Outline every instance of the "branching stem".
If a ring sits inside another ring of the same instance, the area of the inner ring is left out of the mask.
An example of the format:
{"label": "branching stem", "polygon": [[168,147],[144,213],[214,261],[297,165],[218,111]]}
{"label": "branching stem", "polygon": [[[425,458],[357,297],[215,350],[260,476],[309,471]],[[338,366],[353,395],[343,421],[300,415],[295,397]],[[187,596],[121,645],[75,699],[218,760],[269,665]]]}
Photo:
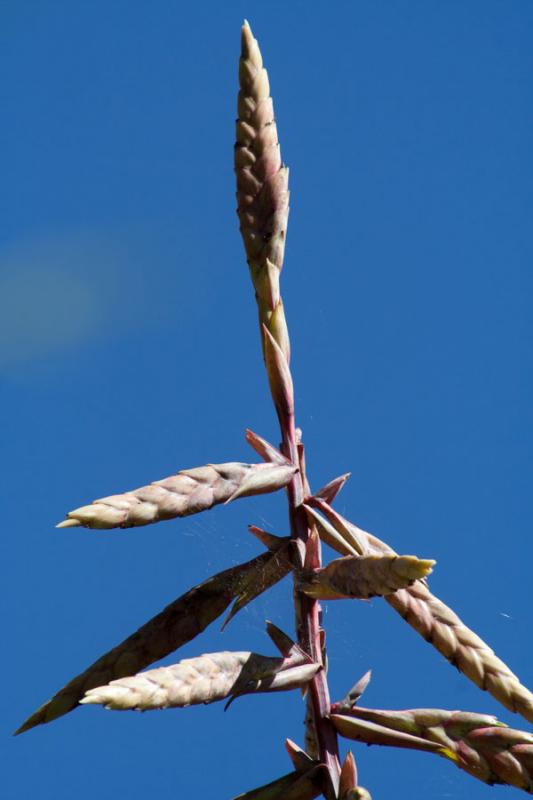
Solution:
{"label": "branching stem", "polygon": [[[287,488],[288,496],[291,537],[305,546],[305,560],[315,567],[321,567],[321,551],[318,537],[311,537],[306,513],[302,505],[306,493],[305,489],[307,484],[304,461],[299,457],[294,415],[285,418],[279,415],[282,438],[282,450],[292,463],[299,465],[300,471],[296,473]],[[333,800],[337,797],[339,784],[340,768],[337,733],[329,718],[330,700],[326,669],[322,668],[313,678],[309,688],[313,713],[313,720],[320,760],[327,766],[332,785],[326,789],[328,800]],[[323,631],[321,627],[321,609],[319,601],[307,596],[295,588],[294,594],[298,642],[315,661],[323,664]],[[298,558],[301,545],[295,549],[294,557]]]}

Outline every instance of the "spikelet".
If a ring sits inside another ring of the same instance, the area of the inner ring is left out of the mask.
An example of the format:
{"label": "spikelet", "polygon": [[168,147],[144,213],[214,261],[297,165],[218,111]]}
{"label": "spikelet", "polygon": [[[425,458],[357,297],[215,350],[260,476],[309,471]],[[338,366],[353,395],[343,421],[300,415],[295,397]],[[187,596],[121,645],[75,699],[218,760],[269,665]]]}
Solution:
{"label": "spikelet", "polygon": [[485,642],[465,625],[459,617],[447,606],[431,593],[427,586],[419,582],[410,587],[402,590],[387,598],[387,602],[418,632],[438,650],[456,667],[480,688],[487,691],[506,708],[521,715],[529,722],[533,722],[533,695],[519,680],[503,661],[499,659]]}
{"label": "spikelet", "polygon": [[148,671],[113,681],[107,685],[90,689],[79,703],[84,704],[101,704],[112,710],[150,710],[209,703],[229,697],[251,692],[287,690],[305,686],[321,666],[303,657],[296,659],[273,658],[246,651],[236,652],[223,651],[183,660],[177,664]]}
{"label": "spikelet", "polygon": [[250,561],[219,573],[191,589],[168,606],[131,636],[105,654],[80,674],[70,681],[23,723],[16,733],[20,734],[38,725],[47,723],[75,709],[87,690],[132,674],[163,658],[198,635],[235,600],[230,617],[259,594],[274,584],[290,571],[290,563],[288,557],[288,539],[269,539],[270,551]]}
{"label": "spikelet", "polygon": [[105,497],[69,512],[65,521],[56,527],[67,527],[82,526],[95,529],[125,528],[144,525],[202,512],[217,504],[229,502],[237,498],[276,491],[286,486],[297,470],[295,466],[269,463],[252,464],[231,462],[222,464],[212,464],[178,472],[177,474],[138,489],[121,494]]}
{"label": "spikelet", "polygon": [[[399,590],[384,599],[419,633],[455,666],[480,688],[487,691],[506,708],[521,715],[529,722],[533,722],[533,694],[519,680],[504,662],[499,659],[485,642],[464,624],[457,614],[436,597],[423,581],[416,581],[412,586]],[[310,507],[309,511],[321,536],[329,544],[343,554],[361,553],[394,554],[393,549],[373,535],[366,532],[351,523],[336,512],[325,501],[312,499],[308,501],[328,516],[326,521]]]}
{"label": "spikelet", "polygon": [[333,724],[342,735],[368,743],[411,748],[435,753],[452,761],[461,769],[488,784],[498,783],[514,786],[533,794],[533,734],[509,728],[492,716],[469,712],[434,709],[414,709],[394,711],[355,707],[346,715],[332,714]]}
{"label": "spikelet", "polygon": [[239,73],[238,118],[236,127],[235,168],[237,183],[238,216],[249,267],[258,305],[260,325],[265,325],[283,352],[288,363],[290,356],[289,340],[279,287],[279,275],[282,268],[289,209],[288,170],[282,163],[268,77],[258,45],[247,22],[242,26],[241,51]]}
{"label": "spikelet", "polygon": [[398,556],[389,554],[377,555],[349,556],[332,561],[326,567],[303,573],[299,582],[300,590],[315,598],[328,600],[349,598],[366,599],[378,595],[382,596],[391,594],[399,588],[404,587],[430,574],[435,563],[431,560],[423,560],[413,556]]}

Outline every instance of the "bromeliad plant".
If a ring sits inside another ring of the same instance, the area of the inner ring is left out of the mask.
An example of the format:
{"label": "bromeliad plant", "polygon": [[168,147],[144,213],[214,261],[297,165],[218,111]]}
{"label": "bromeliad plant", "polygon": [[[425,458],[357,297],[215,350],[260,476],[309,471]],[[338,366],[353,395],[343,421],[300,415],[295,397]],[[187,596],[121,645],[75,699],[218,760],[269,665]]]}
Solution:
{"label": "bromeliad plant", "polygon": [[[267,550],[253,560],[220,573],[194,587],[62,688],[18,729],[17,734],[60,717],[81,704],[96,703],[111,709],[159,709],[228,700],[247,693],[299,689],[306,692],[305,751],[288,739],[286,745],[294,770],[269,784],[241,795],[241,800],[306,800],[322,795],[329,800],[353,800],[371,797],[359,784],[354,758],[350,752],[341,766],[337,736],[365,743],[417,749],[438,754],[487,784],[502,783],[533,793],[533,735],[507,727],[491,715],[434,709],[386,710],[362,708],[358,702],[371,676],[368,672],[341,701],[332,704],[328,689],[324,632],[321,626],[321,600],[381,597],[458,669],[507,708],[533,723],[533,696],[494,652],[430,591],[427,580],[435,561],[397,555],[387,544],[342,517],[331,506],[349,475],[342,475],[314,493],[307,482],[301,431],[296,427],[289,340],[279,282],[283,261],[289,207],[288,168],[282,164],[268,78],[256,40],[247,23],[243,24],[235,163],[239,222],[257,302],[263,354],[271,392],[280,425],[282,442],[279,450],[250,430],[245,436],[263,463],[223,463],[188,469],[139,489],[106,497],[70,512],[58,527],[127,528],[198,513],[242,497],[286,489],[291,535],[280,538],[252,525],[250,529]],[[276,657],[247,652],[216,652],[147,671],[139,672],[191,640],[232,605],[224,625],[236,612],[292,571],[296,620],[296,642],[269,622],[266,630],[280,654]],[[342,555],[325,566],[321,565],[321,541]]]}

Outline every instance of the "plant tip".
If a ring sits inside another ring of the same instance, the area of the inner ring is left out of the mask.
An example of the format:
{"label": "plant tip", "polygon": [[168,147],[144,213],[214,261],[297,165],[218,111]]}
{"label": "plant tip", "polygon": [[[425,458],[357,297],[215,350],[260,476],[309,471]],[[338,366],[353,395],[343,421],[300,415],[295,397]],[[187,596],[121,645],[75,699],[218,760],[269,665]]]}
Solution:
{"label": "plant tip", "polygon": [[59,528],[80,527],[80,523],[77,519],[68,518],[55,525],[57,526],[54,527]]}

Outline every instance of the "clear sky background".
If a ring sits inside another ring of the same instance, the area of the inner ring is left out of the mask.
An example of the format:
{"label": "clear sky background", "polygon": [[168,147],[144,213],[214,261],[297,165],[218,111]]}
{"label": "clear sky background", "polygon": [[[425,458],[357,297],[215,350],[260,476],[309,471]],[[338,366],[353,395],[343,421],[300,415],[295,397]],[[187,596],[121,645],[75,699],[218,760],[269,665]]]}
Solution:
{"label": "clear sky background", "polygon": [[[255,460],[242,435],[246,426],[279,441],[260,356],[255,307],[236,219],[232,161],[240,24],[248,17],[269,69],[284,159],[291,169],[291,215],[282,287],[293,345],[298,421],[305,434],[310,480],[315,488],[344,471],[352,472],[337,509],[402,552],[438,559],[431,587],[486,639],[526,684],[533,685],[531,617],[532,317],[532,3],[525,0],[296,2],[60,1],[0,0],[1,145],[0,150],[0,373],[2,404],[2,578],[4,610],[1,707],[2,797],[11,800],[228,798],[290,771],[283,738],[303,743],[303,704],[298,693],[240,699],[224,714],[221,705],[141,715],[84,708],[14,740],[9,734],[60,686],[194,584],[261,551],[245,528],[251,522],[285,535],[286,513],[282,495],[246,500],[194,517],[121,533],[53,528],[68,510],[102,495],[139,486],[184,468],[228,460]],[[381,601],[330,603],[326,611],[332,696],[338,700],[364,671],[374,669],[364,704],[379,707],[431,706],[493,712],[518,729],[528,727],[459,674]],[[489,788],[434,756],[353,745],[362,781],[376,800],[507,797],[512,790]],[[274,652],[263,628],[267,617],[292,634],[291,583],[287,580],[242,612],[222,635],[217,623],[167,661],[225,648]]]}

